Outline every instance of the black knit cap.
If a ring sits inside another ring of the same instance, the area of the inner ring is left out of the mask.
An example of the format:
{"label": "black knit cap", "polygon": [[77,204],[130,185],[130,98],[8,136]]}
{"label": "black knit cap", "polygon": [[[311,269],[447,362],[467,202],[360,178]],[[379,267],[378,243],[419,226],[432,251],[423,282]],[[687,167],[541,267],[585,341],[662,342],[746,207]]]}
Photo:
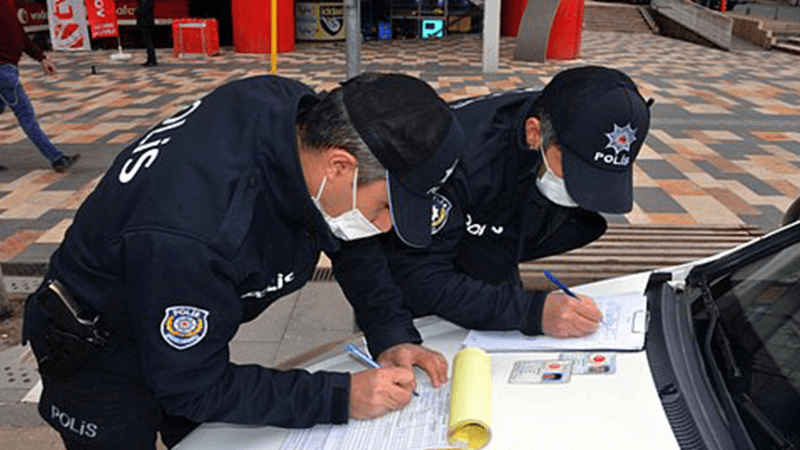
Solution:
{"label": "black knit cap", "polygon": [[407,75],[366,73],[342,83],[343,101],[351,122],[365,143],[387,171],[387,186],[392,218],[395,231],[406,244],[416,247],[426,247],[431,241],[431,218],[432,192],[444,182],[452,171],[460,156],[465,143],[464,135],[446,104],[427,83],[421,80]]}
{"label": "black knit cap", "polygon": [[544,89],[542,97],[556,133],[557,140],[562,150],[562,162],[566,187],[571,197],[582,207],[589,210],[610,213],[627,213],[633,208],[633,163],[641,148],[649,129],[650,121],[650,102],[645,101],[630,78],[619,70],[596,66],[584,66],[563,71],[557,74]]}

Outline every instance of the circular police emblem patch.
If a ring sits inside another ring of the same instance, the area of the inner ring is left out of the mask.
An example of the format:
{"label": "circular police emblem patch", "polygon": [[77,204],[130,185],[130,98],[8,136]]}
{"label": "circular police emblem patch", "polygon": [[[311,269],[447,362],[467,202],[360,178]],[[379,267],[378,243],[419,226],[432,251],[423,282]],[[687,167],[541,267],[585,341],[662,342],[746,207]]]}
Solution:
{"label": "circular police emblem patch", "polygon": [[208,327],[207,323],[208,311],[192,306],[173,306],[165,309],[165,315],[160,328],[161,335],[169,345],[179,350],[184,350],[197,344],[206,336]]}
{"label": "circular police emblem patch", "polygon": [[431,225],[432,223],[432,229],[431,233],[435,234],[443,228],[447,221],[451,207],[452,207],[451,203],[447,198],[440,194],[434,192],[433,196],[432,211]]}

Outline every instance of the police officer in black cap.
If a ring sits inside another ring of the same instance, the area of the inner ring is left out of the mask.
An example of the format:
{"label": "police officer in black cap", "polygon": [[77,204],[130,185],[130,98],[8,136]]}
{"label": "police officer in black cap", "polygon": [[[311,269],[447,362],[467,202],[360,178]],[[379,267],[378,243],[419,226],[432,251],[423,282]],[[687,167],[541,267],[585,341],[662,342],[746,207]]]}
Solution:
{"label": "police officer in black cap", "polygon": [[606,222],[600,213],[624,213],[632,210],[632,165],[647,135],[650,119],[649,107],[628,75],[614,69],[588,66],[561,71],[542,91],[518,91],[458,101],[451,106],[467,137],[468,146],[462,159],[445,185],[435,192],[432,216],[433,243],[425,249],[414,249],[389,236],[385,245],[391,268],[403,290],[406,303],[416,316],[435,314],[467,328],[485,330],[518,330],[527,335],[545,334],[558,337],[576,337],[594,332],[603,316],[591,299],[576,300],[560,292],[524,291],[519,274],[519,262],[562,253],[594,241],[606,231]]}
{"label": "police officer in black cap", "polygon": [[[424,81],[403,75],[364,74],[320,97],[300,82],[272,76],[250,78],[224,85],[157,125],[119,155],[97,187],[80,208],[59,249],[53,254],[45,282],[27,302],[23,333],[35,352],[43,381],[39,414],[60,433],[68,449],[154,449],[158,431],[167,447],[176,443],[199,423],[207,421],[297,427],[375,417],[406,405],[415,385],[412,364],[424,368],[437,388],[447,380],[447,364],[440,353],[425,349],[389,273],[377,236],[392,228],[409,245],[424,246],[430,242],[430,193],[445,180],[459,157],[464,138],[448,107]],[[331,258],[335,276],[353,307],[372,353],[385,368],[353,374],[296,370],[282,371],[230,362],[228,345],[241,323],[252,320],[276,300],[302,287],[313,274],[321,250]]]}

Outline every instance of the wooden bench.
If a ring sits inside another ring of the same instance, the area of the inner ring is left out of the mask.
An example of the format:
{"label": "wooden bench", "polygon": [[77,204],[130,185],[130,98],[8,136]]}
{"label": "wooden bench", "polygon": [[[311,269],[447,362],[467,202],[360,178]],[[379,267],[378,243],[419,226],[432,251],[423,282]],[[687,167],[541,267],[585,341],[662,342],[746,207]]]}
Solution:
{"label": "wooden bench", "polygon": [[584,247],[562,254],[520,264],[520,272],[526,289],[553,289],[553,285],[543,274],[544,269],[550,271],[568,286],[577,285],[639,272],[679,265],[716,254],[747,242],[764,234],[758,227],[744,225],[718,226],[625,225],[612,225],[600,239]]}

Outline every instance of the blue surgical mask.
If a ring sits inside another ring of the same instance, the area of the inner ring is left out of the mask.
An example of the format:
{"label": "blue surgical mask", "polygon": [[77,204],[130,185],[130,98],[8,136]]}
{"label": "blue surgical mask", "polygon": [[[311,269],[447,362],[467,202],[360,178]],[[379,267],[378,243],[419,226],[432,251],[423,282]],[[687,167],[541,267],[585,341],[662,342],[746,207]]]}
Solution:
{"label": "blue surgical mask", "polygon": [[314,199],[314,203],[322,214],[326,222],[334,235],[342,240],[349,241],[370,237],[383,233],[378,227],[366,218],[356,206],[357,184],[358,169],[356,167],[353,182],[353,204],[352,209],[336,217],[331,217],[322,207],[320,200],[327,178],[323,178],[319,189],[317,195]]}
{"label": "blue surgical mask", "polygon": [[569,194],[566,187],[564,179],[557,176],[549,167],[543,145],[540,150],[546,170],[542,177],[536,177],[536,185],[540,192],[549,200],[558,205],[565,207],[577,207],[579,206]]}

